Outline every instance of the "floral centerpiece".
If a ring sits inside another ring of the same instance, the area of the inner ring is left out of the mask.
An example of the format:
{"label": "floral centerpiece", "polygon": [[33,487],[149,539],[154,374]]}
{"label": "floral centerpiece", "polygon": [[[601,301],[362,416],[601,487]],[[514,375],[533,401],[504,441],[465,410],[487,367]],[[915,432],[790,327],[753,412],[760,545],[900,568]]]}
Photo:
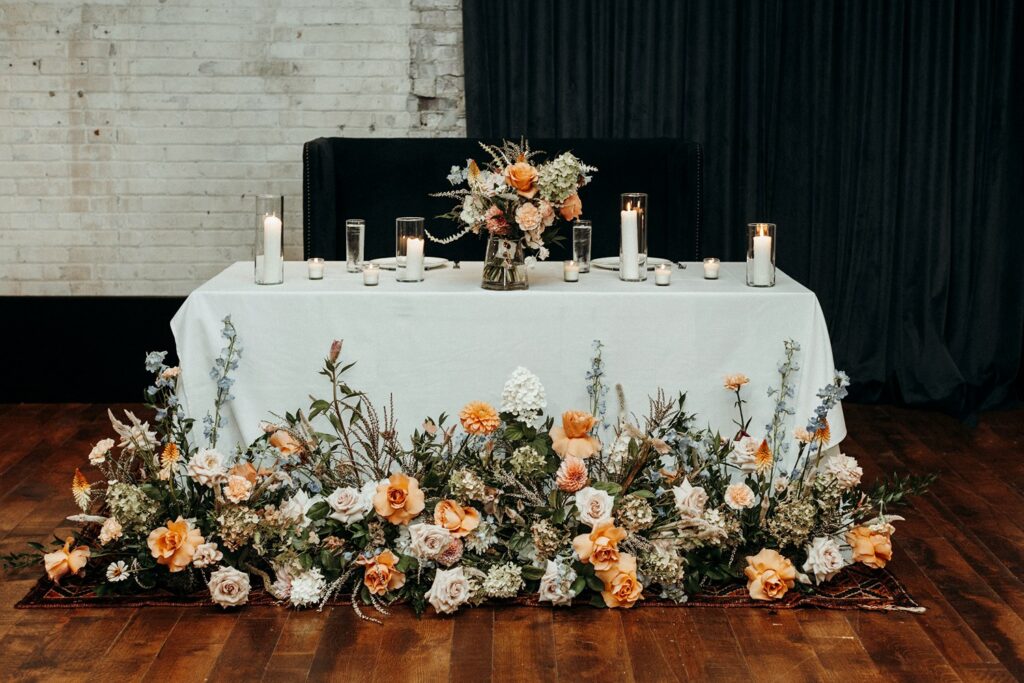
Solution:
{"label": "floral centerpiece", "polygon": [[485,289],[507,290],[528,288],[525,250],[536,250],[539,259],[547,259],[550,245],[561,242],[556,225],[557,220],[573,221],[581,216],[583,207],[577,190],[588,183],[597,169],[582,162],[570,152],[565,152],[547,161],[539,162],[542,152],[530,149],[528,142],[515,143],[506,141],[499,147],[480,143],[491,159],[482,170],[474,159],[469,159],[465,167],[453,166],[447,180],[454,186],[466,186],[431,195],[458,200],[459,204],[445,216],[459,222],[462,228],[452,236],[439,238],[427,233],[431,239],[440,243],[449,243],[467,234],[486,234],[488,238],[482,284]]}
{"label": "floral centerpiece", "polygon": [[328,395],[263,426],[263,434],[247,447],[225,447],[218,440],[241,348],[230,320],[225,320],[225,347],[211,374],[218,387],[217,399],[201,430],[176,402],[177,368],[165,366],[163,354],[150,354],[152,424],[128,412],[124,420],[110,415],[115,436],[98,442],[72,477],[72,493],[81,513],[68,518],[81,527],[49,548],[5,558],[12,565],[41,562],[51,581],[87,581],[101,594],[144,594],[158,589],[190,594],[205,590],[214,603],[228,609],[244,605],[255,587],[294,607],[321,607],[339,593],[351,594],[353,607],[366,620],[363,605],[385,612],[385,605],[400,600],[445,614],[492,599],[527,599],[557,606],[583,602],[609,608],[630,608],[648,599],[684,601],[710,583],[744,581],[752,601],[777,601],[793,591],[813,592],[853,562],[880,569],[893,557],[894,508],[929,485],[931,477],[895,477],[864,489],[859,463],[830,446],[829,411],[844,397],[847,378],[841,373],[819,392],[820,405],[808,421],[790,433],[798,345],[787,341],[771,418],[756,435],[742,412],[747,376],[731,375],[723,383],[740,408],[739,432],[732,438],[703,427],[687,412],[685,394],[652,396],[645,417],[633,418],[618,387],[618,415],[606,416],[607,387],[599,342],[586,376],[591,410],[567,410],[556,420],[548,416],[545,386],[525,368],[517,368],[503,387],[499,406],[478,400],[465,404],[452,424],[445,415],[424,421],[407,442],[399,440],[394,414],[380,410],[346,381],[341,342],[333,342],[322,369]]}

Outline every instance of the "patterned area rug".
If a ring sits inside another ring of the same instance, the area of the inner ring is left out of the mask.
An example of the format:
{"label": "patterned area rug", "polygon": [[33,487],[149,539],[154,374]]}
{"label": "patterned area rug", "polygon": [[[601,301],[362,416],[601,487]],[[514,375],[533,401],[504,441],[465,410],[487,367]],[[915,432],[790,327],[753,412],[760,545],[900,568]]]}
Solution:
{"label": "patterned area rug", "polygon": [[[778,609],[809,608],[883,610],[918,612],[925,611],[908,593],[901,583],[887,570],[873,570],[854,564],[813,594],[791,591],[781,600],[769,603],[750,599],[745,584],[739,583],[711,587],[682,604],[656,599],[645,600],[641,605],[664,607],[748,607]],[[58,586],[44,576],[15,607],[21,609],[47,609],[164,606],[195,607],[213,606],[206,594],[177,595],[163,591],[154,591],[143,595],[123,596],[97,596],[94,590],[95,584],[70,581]],[[268,606],[280,604],[264,591],[254,590],[250,595],[249,605]],[[498,603],[537,606],[536,598],[522,598]],[[329,601],[331,605],[350,604],[347,595]]]}

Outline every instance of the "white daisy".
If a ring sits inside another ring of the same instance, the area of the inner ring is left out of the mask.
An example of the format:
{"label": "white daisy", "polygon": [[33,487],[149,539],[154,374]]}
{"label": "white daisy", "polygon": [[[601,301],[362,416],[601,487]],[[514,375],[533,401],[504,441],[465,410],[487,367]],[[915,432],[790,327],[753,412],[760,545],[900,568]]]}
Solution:
{"label": "white daisy", "polygon": [[111,562],[106,571],[107,580],[111,582],[118,582],[126,580],[131,575],[128,567],[124,561]]}

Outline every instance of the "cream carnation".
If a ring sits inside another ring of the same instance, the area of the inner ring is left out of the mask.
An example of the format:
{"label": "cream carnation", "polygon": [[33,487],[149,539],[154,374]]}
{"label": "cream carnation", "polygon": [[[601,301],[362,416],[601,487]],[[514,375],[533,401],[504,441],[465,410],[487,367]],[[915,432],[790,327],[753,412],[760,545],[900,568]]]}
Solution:
{"label": "cream carnation", "polygon": [[755,495],[752,489],[744,483],[736,483],[729,486],[726,490],[724,499],[727,505],[734,510],[738,510],[753,507],[755,500]]}
{"label": "cream carnation", "polygon": [[465,576],[462,566],[454,569],[436,571],[432,585],[425,595],[426,599],[437,612],[446,614],[456,612],[459,607],[470,599],[472,592],[469,581]]}
{"label": "cream carnation", "polygon": [[203,568],[215,565],[223,559],[223,555],[215,542],[210,542],[199,545],[194,552],[192,564],[197,568]]}
{"label": "cream carnation", "polygon": [[89,460],[90,464],[97,466],[104,463],[115,443],[113,439],[108,438],[102,440],[95,444],[89,454]]}
{"label": "cream carnation", "polygon": [[247,603],[250,589],[249,575],[231,567],[221,567],[211,574],[208,585],[212,601],[224,608],[237,606]]}
{"label": "cream carnation", "polygon": [[614,500],[611,495],[604,491],[589,486],[579,490],[575,495],[576,506],[579,512],[580,521],[592,527],[603,521],[611,518]]}
{"label": "cream carnation", "polygon": [[227,499],[233,503],[241,503],[248,499],[253,489],[253,485],[246,477],[238,475],[229,475],[224,490],[224,494]]}
{"label": "cream carnation", "polygon": [[823,464],[823,469],[825,474],[835,479],[843,489],[851,489],[860,484],[863,472],[856,459],[840,453],[837,453],[826,458]]}
{"label": "cream carnation", "polygon": [[121,537],[123,532],[122,526],[115,517],[108,517],[103,523],[100,530],[98,539],[101,545],[105,545],[112,541]]}

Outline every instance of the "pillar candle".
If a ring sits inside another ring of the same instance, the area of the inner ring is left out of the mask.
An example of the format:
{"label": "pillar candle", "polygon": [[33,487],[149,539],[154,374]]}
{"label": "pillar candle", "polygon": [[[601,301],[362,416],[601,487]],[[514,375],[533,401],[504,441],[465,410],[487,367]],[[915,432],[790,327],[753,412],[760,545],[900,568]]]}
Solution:
{"label": "pillar candle", "polygon": [[753,275],[754,285],[759,286],[767,286],[771,284],[771,269],[772,239],[767,233],[766,229],[759,227],[758,232],[753,239],[754,274]]}
{"label": "pillar candle", "polygon": [[263,223],[264,233],[264,241],[263,250],[264,254],[263,265],[263,281],[268,282],[277,282],[281,280],[283,267],[281,247],[282,223],[281,219],[273,215],[266,215]]}
{"label": "pillar candle", "polygon": [[423,279],[424,265],[424,240],[420,238],[414,238],[410,237],[407,241],[406,250],[406,267],[405,280],[416,281]]}
{"label": "pillar candle", "polygon": [[620,219],[621,237],[620,260],[620,278],[626,280],[639,280],[639,259],[637,225],[637,210],[622,210]]}

